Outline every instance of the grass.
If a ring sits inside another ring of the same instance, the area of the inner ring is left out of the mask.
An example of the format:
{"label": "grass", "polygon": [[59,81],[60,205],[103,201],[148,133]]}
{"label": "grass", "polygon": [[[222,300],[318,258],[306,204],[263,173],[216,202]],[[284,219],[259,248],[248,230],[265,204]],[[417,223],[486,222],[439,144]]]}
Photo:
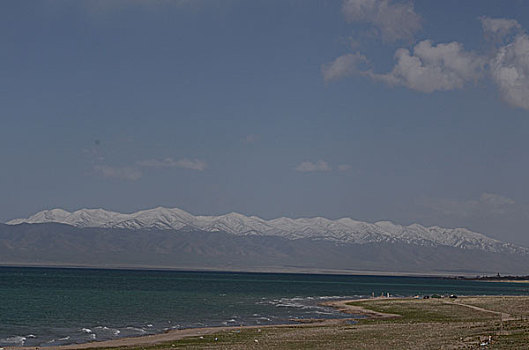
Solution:
{"label": "grass", "polygon": [[386,320],[364,320],[361,322],[370,322],[385,323],[389,322],[398,323],[413,323],[436,322],[464,322],[484,320],[488,320],[496,317],[489,313],[472,310],[470,311],[466,308],[454,304],[443,299],[393,299],[387,300],[379,299],[379,300],[356,302],[349,303],[349,305],[360,306],[374,311],[386,313],[397,314],[402,317]]}
{"label": "grass", "polygon": [[[518,319],[502,323],[498,314],[471,309],[451,302],[445,299],[424,300],[404,299],[376,300],[355,302],[351,304],[380,312],[400,314],[400,318],[362,320],[356,324],[342,322],[326,325],[314,324],[232,330],[223,331],[201,337],[191,337],[146,347],[119,348],[128,350],[189,349],[411,349],[473,349],[480,348],[480,342],[487,340],[490,334],[493,341],[486,349],[529,349],[529,321]],[[471,297],[458,299],[457,302],[467,303],[490,310],[506,312],[523,308],[524,315],[529,312],[526,306],[529,301],[529,297]]]}
{"label": "grass", "polygon": [[495,311],[501,312],[505,312],[517,317],[529,318],[529,298],[522,298],[514,296],[482,296],[478,297],[466,297],[463,299],[466,304],[472,305],[484,308]]}

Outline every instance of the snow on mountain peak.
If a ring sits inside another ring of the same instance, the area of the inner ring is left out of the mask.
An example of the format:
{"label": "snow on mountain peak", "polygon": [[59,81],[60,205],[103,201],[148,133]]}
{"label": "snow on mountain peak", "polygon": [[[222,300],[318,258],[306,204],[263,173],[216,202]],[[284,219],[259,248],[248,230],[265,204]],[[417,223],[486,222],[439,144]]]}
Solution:
{"label": "snow on mountain peak", "polygon": [[353,243],[357,244],[376,243],[400,243],[433,246],[448,246],[466,249],[477,249],[495,252],[503,252],[529,254],[529,249],[502,242],[462,228],[449,229],[436,226],[427,227],[417,224],[406,226],[395,224],[389,221],[381,221],[374,223],[361,222],[348,218],[332,220],[321,217],[295,219],[284,217],[268,220],[253,216],[247,216],[234,212],[219,216],[195,216],[181,209],[159,207],[126,214],[99,209],[82,209],[72,212],[61,209],[44,210],[24,219],[15,219],[6,223],[10,225],[25,223],[38,223],[57,222],[79,227],[91,227],[133,229],[180,230],[221,231],[237,235],[258,235],[279,236],[289,239],[312,239],[332,241],[339,243]]}

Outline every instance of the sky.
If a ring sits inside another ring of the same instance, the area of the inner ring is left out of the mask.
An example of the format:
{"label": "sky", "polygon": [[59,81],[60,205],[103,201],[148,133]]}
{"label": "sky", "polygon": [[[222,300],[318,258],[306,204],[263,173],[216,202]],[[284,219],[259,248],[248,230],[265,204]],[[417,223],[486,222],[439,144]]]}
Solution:
{"label": "sky", "polygon": [[270,219],[278,216],[348,218],[372,222],[388,219],[396,223],[465,227],[502,240],[529,246],[529,41],[529,1],[420,1],[362,0],[327,1],[299,0],[169,0],[15,1],[0,1],[0,221],[27,216],[44,209],[104,208],[124,213],[161,206],[177,207],[196,215],[218,215],[234,211]]}

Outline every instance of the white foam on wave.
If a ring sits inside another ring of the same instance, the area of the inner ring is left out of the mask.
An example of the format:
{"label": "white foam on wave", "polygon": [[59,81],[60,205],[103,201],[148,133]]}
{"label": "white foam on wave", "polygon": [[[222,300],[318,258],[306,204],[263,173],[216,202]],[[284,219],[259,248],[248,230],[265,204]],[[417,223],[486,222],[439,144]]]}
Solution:
{"label": "white foam on wave", "polygon": [[301,303],[304,299],[300,298],[280,298],[282,299],[272,301],[271,304],[277,307],[297,308],[302,309],[308,309],[312,308],[311,306]]}
{"label": "white foam on wave", "polygon": [[297,296],[299,297],[288,298],[284,298],[282,299],[287,299],[293,301],[299,301],[314,300],[314,297],[301,297]]}
{"label": "white foam on wave", "polygon": [[318,310],[314,311],[315,314],[330,315],[334,315],[334,313],[330,312],[316,311]]}
{"label": "white foam on wave", "polygon": [[258,317],[257,320],[260,320],[271,321],[271,318],[266,317],[262,316],[260,317]]}
{"label": "white foam on wave", "polygon": [[[287,310],[291,310],[295,313],[303,313],[305,317],[318,317],[318,314],[325,318],[333,316],[339,317],[345,315],[329,307],[320,305],[320,302],[326,300],[353,299],[360,298],[360,296],[310,296],[306,297],[297,296],[290,298],[268,299],[261,299],[257,304],[265,304],[272,305],[278,308],[283,308]],[[288,311],[289,315],[292,312]]]}
{"label": "white foam on wave", "polygon": [[89,333],[88,334],[92,333],[92,330],[88,328],[82,328],[81,331],[85,333]]}
{"label": "white foam on wave", "polygon": [[133,327],[129,326],[130,327],[126,327],[126,329],[135,331],[141,333],[139,334],[144,334],[147,332],[144,329],[140,328]]}
{"label": "white foam on wave", "polygon": [[2,339],[0,339],[0,342],[4,343],[20,345],[20,346],[24,345],[24,344],[27,339],[26,337],[22,336],[12,336],[14,337],[9,337]]}
{"label": "white foam on wave", "polygon": [[56,342],[57,341],[65,341],[70,339],[70,336],[65,336],[67,337],[64,337],[56,339],[52,339],[46,342],[46,344],[51,344]]}
{"label": "white foam on wave", "polygon": [[358,297],[356,296],[352,297],[348,296],[320,296],[316,298],[320,300],[325,300],[342,299],[350,299]]}
{"label": "white foam on wave", "polygon": [[111,332],[113,336],[117,336],[122,332],[118,329],[110,328],[111,327],[103,326],[102,325],[94,328],[94,330],[109,331]]}

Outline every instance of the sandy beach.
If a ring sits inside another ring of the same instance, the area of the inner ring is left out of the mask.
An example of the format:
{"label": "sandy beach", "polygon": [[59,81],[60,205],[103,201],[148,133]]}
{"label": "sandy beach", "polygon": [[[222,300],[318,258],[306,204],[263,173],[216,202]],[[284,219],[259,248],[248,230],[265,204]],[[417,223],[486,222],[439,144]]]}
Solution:
{"label": "sandy beach", "polygon": [[42,347],[3,347],[7,350],[31,350],[41,349],[56,350],[89,349],[108,348],[147,346],[168,342],[175,341],[190,337],[198,337],[218,333],[225,331],[258,330],[269,328],[296,327],[303,327],[319,325],[326,326],[333,325],[352,319],[327,319],[323,320],[310,320],[310,322],[301,322],[294,324],[284,324],[253,326],[231,326],[215,327],[193,328],[178,330],[172,330],[164,333],[137,337],[126,337],[117,339],[79,344],[74,344],[58,346]]}
{"label": "sandy beach", "polygon": [[502,283],[500,282],[509,283],[529,283],[529,280],[478,280],[476,281],[485,282],[491,282]]}
{"label": "sandy beach", "polygon": [[349,314],[363,316],[370,319],[383,319],[400,317],[400,315],[396,314],[380,312],[372,310],[367,309],[363,307],[355,305],[349,305],[350,303],[355,302],[361,302],[379,300],[386,300],[403,299],[399,298],[375,297],[377,298],[362,299],[350,300],[346,300],[330,301],[322,302],[321,305],[333,307],[341,312]]}

